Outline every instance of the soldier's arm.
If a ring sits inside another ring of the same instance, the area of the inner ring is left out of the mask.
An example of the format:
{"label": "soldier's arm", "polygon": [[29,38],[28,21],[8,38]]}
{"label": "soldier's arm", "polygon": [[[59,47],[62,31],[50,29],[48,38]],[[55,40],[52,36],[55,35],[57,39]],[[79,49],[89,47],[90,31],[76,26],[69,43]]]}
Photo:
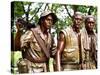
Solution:
{"label": "soldier's arm", "polygon": [[21,49],[26,48],[28,48],[30,42],[32,42],[32,31],[27,31],[26,33],[22,35],[20,40],[21,44]]}
{"label": "soldier's arm", "polygon": [[15,51],[18,50],[20,50],[21,42],[20,44],[20,39],[22,35],[22,31],[20,29],[20,25],[22,25],[18,22],[16,22],[16,26],[17,30],[14,40],[14,47]]}
{"label": "soldier's arm", "polygon": [[57,71],[61,71],[61,54],[64,49],[65,45],[65,37],[63,32],[60,32],[58,40],[57,49],[56,58],[57,70]]}
{"label": "soldier's arm", "polygon": [[14,42],[15,42],[14,48],[15,47],[14,49],[16,50],[14,51],[19,50],[20,50],[20,40],[22,33],[19,31],[18,31],[15,36]]}

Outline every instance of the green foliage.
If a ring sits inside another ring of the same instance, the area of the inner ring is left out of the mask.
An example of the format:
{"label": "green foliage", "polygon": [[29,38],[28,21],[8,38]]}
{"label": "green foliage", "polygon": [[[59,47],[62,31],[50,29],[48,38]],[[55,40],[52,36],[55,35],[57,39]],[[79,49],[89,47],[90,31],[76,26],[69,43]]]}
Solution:
{"label": "green foliage", "polygon": [[78,7],[77,11],[79,11],[83,13],[89,12],[88,11],[88,6],[82,6]]}
{"label": "green foliage", "polygon": [[35,19],[35,23],[38,23],[39,18],[36,14],[34,21]]}
{"label": "green foliage", "polygon": [[[24,13],[21,2],[14,2],[14,17],[22,17],[22,16]],[[13,10],[12,9],[12,11],[13,11]]]}
{"label": "green foliage", "polygon": [[62,6],[59,4],[52,4],[52,9],[51,10],[56,13],[59,12],[57,10]]}
{"label": "green foliage", "polygon": [[17,64],[16,64],[19,58],[23,58],[22,57],[21,51],[12,51],[11,54],[11,62],[13,66],[17,66]]}

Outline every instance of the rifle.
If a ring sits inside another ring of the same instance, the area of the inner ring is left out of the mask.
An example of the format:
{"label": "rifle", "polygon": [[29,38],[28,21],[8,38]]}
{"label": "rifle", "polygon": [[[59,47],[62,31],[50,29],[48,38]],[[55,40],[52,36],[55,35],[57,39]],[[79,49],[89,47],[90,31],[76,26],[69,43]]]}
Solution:
{"label": "rifle", "polygon": [[93,38],[93,36],[91,36],[91,45],[90,43],[91,54],[90,52],[91,59],[92,57],[95,62],[95,65],[97,69],[97,53],[95,45],[94,41],[95,42]]}
{"label": "rifle", "polygon": [[79,60],[80,68],[83,69],[82,60],[82,53],[81,49],[82,51],[81,46],[81,34],[79,32],[78,36],[78,40],[79,50],[79,57],[80,59]]}

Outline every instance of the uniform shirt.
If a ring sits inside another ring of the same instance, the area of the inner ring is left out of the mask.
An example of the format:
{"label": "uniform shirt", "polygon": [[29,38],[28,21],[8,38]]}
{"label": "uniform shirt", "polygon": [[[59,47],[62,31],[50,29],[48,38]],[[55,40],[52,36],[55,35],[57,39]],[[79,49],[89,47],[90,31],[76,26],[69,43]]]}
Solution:
{"label": "uniform shirt", "polygon": [[[46,57],[43,51],[41,50],[41,48],[38,43],[32,32],[32,31],[29,30],[29,31],[26,32],[21,38],[21,47],[26,47],[26,48],[30,48],[32,50],[33,55],[36,57],[36,59],[40,59],[40,58]],[[40,28],[40,26],[37,26],[35,29],[40,37],[44,42],[46,46],[49,44],[50,45],[50,49],[52,47],[52,49],[55,49],[54,47],[53,48],[51,42],[53,40],[51,39],[51,34],[48,32],[48,36],[47,39],[44,38],[44,36]],[[51,50],[52,51],[52,50]],[[27,56],[27,55],[26,56]]]}

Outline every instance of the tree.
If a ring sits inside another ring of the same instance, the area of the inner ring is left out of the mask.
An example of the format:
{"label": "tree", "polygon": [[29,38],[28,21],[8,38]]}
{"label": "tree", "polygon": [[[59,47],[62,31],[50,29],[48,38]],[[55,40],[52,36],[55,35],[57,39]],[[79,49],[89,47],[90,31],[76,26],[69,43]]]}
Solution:
{"label": "tree", "polygon": [[[25,21],[33,23],[32,22],[38,23],[39,15],[42,11],[49,10],[50,10],[55,13],[56,13],[59,19],[58,20],[58,21],[53,28],[56,29],[57,34],[61,29],[62,29],[72,24],[72,21],[71,20],[73,15],[71,14],[73,14],[77,11],[79,11],[83,13],[85,15],[93,15],[97,17],[96,14],[97,16],[97,8],[96,6],[92,6],[78,5],[61,4],[57,4],[43,3],[26,2],[20,2],[16,1],[18,2],[13,2],[14,8],[12,8],[12,12],[14,10],[13,14],[11,14],[15,16],[11,16],[12,20],[13,23],[17,18],[21,17],[21,18],[25,19]],[[14,25],[14,23],[11,24]]]}

